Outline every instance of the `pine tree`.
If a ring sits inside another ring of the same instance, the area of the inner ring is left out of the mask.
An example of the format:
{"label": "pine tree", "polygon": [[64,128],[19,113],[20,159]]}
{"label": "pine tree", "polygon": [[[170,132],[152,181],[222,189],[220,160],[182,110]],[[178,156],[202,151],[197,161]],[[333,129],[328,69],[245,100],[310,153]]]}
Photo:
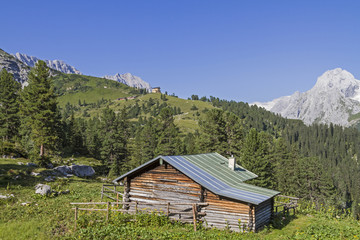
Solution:
{"label": "pine tree", "polygon": [[299,172],[298,164],[299,160],[299,154],[294,146],[290,149],[286,146],[286,142],[281,137],[274,142],[274,150],[271,156],[271,161],[273,165],[274,169],[274,174],[275,188],[285,194],[294,196],[298,196],[299,180],[298,178]]}
{"label": "pine tree", "polygon": [[84,132],[82,128],[81,130],[80,123],[80,119],[75,120],[74,115],[71,115],[71,116],[67,123],[67,145],[71,154],[76,152],[80,153],[84,153],[83,137],[82,134]]}
{"label": "pine tree", "polygon": [[18,100],[21,87],[20,83],[14,80],[13,76],[4,69],[0,73],[0,136],[3,141],[11,141],[18,133],[18,128],[20,123],[19,118],[19,105]]}
{"label": "pine tree", "polygon": [[232,113],[227,112],[223,112],[224,120],[226,123],[225,128],[227,148],[227,153],[230,157],[232,155],[240,158],[242,145],[243,144],[244,132],[242,124],[242,122],[239,117]]}
{"label": "pine tree", "polygon": [[196,138],[198,134],[198,132],[196,132],[195,135],[191,133],[188,133],[183,140],[183,145],[182,154],[194,154],[198,153],[198,147],[197,145]]}
{"label": "pine tree", "polygon": [[240,157],[240,150],[242,145],[243,133],[242,121],[235,115],[218,109],[214,109],[207,112],[204,118],[199,121],[200,129],[200,138],[198,139],[199,149],[202,152],[217,152],[222,155],[229,156],[233,155],[236,157]]}
{"label": "pine tree", "polygon": [[22,127],[29,130],[29,136],[34,144],[34,153],[39,148],[40,164],[45,164],[46,160],[45,157],[49,155],[56,145],[57,136],[56,135],[56,128],[59,114],[57,112],[57,104],[56,97],[51,79],[50,80],[49,69],[44,61],[38,61],[35,66],[30,72],[28,76],[28,86],[26,86],[22,92],[20,106],[22,122]]}
{"label": "pine tree", "polygon": [[156,155],[174,155],[179,153],[181,144],[179,137],[179,129],[175,126],[172,110],[169,108],[164,108],[160,110],[159,120],[160,124],[159,129],[159,135],[157,147],[155,151]]}
{"label": "pine tree", "polygon": [[120,114],[116,115],[112,109],[106,108],[103,112],[101,119],[101,126],[103,145],[102,143],[101,154],[102,158],[105,162],[110,168],[110,175],[118,175],[125,170],[125,163],[128,153],[127,149],[128,127],[128,123],[126,117],[126,112],[124,108]]}
{"label": "pine tree", "polygon": [[272,176],[272,167],[269,159],[268,150],[268,143],[267,136],[264,132],[258,133],[256,129],[252,128],[246,138],[244,142],[244,146],[242,150],[241,161],[241,165],[248,170],[258,175],[258,177],[253,180],[252,179],[252,183],[258,186],[262,187],[271,188],[274,183]]}
{"label": "pine tree", "polygon": [[132,166],[135,167],[146,162],[147,161],[155,157],[155,151],[157,147],[159,135],[159,121],[153,118],[150,118],[142,128],[140,128],[136,131],[134,140],[131,148],[132,152]]}
{"label": "pine tree", "polygon": [[87,122],[87,126],[85,132],[85,145],[89,154],[95,158],[97,159],[101,159],[100,152],[100,150],[102,145],[100,137],[101,134],[99,130],[101,127],[99,119],[94,117],[93,119],[89,119]]}
{"label": "pine tree", "polygon": [[225,155],[228,149],[227,144],[226,127],[226,123],[223,117],[223,111],[218,109],[213,109],[207,113],[205,117],[199,121],[200,130],[199,147],[201,152],[217,152],[220,154]]}

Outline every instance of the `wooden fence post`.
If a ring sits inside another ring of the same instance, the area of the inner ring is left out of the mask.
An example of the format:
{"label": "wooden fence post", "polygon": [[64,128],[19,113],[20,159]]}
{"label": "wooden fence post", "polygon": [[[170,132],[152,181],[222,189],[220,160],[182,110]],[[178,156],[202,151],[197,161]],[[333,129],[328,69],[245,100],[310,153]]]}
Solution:
{"label": "wooden fence post", "polygon": [[75,230],[76,232],[77,225],[78,211],[77,213],[78,207],[75,207]]}
{"label": "wooden fence post", "polygon": [[135,204],[135,214],[139,213],[138,212],[138,201],[136,201]]}
{"label": "wooden fence post", "polygon": [[110,202],[107,202],[107,208],[106,221],[110,220],[109,219],[109,208]]}
{"label": "wooden fence post", "polygon": [[193,212],[193,219],[194,231],[198,230],[197,229],[196,224],[197,220],[196,215],[196,204],[193,204],[192,208]]}
{"label": "wooden fence post", "polygon": [[102,185],[101,196],[101,203],[103,200],[103,196],[104,188],[104,184]]}
{"label": "wooden fence post", "polygon": [[169,217],[170,211],[170,202],[167,202],[167,212],[166,213],[167,217]]}
{"label": "wooden fence post", "polygon": [[117,192],[117,207],[119,206],[119,202],[118,204],[119,200],[119,194]]}

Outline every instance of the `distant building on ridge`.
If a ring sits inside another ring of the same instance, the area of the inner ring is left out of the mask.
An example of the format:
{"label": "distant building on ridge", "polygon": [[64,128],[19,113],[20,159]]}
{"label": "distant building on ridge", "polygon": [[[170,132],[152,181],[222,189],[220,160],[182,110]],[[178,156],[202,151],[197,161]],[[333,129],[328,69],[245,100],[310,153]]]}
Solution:
{"label": "distant building on ridge", "polygon": [[160,87],[156,87],[152,88],[152,91],[150,92],[155,93],[161,93]]}

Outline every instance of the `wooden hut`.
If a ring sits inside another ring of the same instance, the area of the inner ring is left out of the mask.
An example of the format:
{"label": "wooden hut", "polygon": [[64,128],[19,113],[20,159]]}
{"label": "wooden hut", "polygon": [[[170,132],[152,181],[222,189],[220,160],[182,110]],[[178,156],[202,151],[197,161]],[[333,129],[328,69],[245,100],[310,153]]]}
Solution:
{"label": "wooden hut", "polygon": [[161,93],[160,87],[153,87],[151,91],[153,93]]}
{"label": "wooden hut", "polygon": [[[117,178],[113,182],[117,184],[122,181],[124,185],[124,194],[123,201],[128,202],[138,201],[138,209],[152,208],[161,211],[166,211],[166,209],[152,204],[168,202],[172,207],[177,208],[179,213],[190,210],[188,206],[177,205],[176,203],[205,203],[209,204],[201,208],[202,216],[202,221],[207,227],[228,228],[234,231],[256,231],[260,229],[269,222],[273,211],[274,198],[279,192],[244,183],[246,181],[257,177],[257,175],[247,170],[236,164],[234,158],[228,159],[217,153],[179,156],[159,156]],[[172,214],[171,218],[183,221],[190,220],[180,214]]]}

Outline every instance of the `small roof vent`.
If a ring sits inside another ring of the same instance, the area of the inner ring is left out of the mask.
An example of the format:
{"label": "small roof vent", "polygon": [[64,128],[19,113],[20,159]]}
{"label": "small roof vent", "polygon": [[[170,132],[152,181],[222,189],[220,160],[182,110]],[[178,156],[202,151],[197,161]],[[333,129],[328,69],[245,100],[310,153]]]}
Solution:
{"label": "small roof vent", "polygon": [[234,171],[235,169],[236,160],[235,159],[232,155],[228,160],[229,160],[228,165],[230,169]]}

